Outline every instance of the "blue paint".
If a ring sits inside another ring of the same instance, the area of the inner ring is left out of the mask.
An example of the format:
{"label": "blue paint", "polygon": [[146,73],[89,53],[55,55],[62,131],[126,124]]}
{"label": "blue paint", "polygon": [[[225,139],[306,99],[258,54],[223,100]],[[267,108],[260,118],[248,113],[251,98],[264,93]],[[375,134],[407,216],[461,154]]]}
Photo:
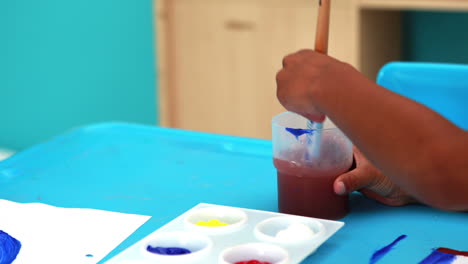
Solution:
{"label": "blue paint", "polygon": [[151,252],[152,253],[163,255],[182,255],[189,254],[192,252],[189,250],[184,248],[172,247],[157,247],[147,246],[147,251]]}
{"label": "blue paint", "polygon": [[18,240],[6,233],[0,230],[0,264],[11,264],[16,258],[21,248],[21,244]]}
{"label": "blue paint", "polygon": [[296,137],[296,139],[299,139],[299,137],[305,134],[309,134],[312,135],[314,130],[312,129],[303,129],[289,128],[285,128],[285,130],[292,134],[292,135]]}
{"label": "blue paint", "polygon": [[93,254],[87,254],[86,257],[94,257]]}
{"label": "blue paint", "polygon": [[383,257],[390,251],[391,251],[396,244],[407,237],[406,235],[402,235],[388,245],[376,251],[372,256],[369,262],[369,264],[373,264],[380,260]]}
{"label": "blue paint", "polygon": [[453,262],[456,258],[456,255],[450,254],[445,253],[434,250],[431,254],[419,263],[420,264],[449,264]]}

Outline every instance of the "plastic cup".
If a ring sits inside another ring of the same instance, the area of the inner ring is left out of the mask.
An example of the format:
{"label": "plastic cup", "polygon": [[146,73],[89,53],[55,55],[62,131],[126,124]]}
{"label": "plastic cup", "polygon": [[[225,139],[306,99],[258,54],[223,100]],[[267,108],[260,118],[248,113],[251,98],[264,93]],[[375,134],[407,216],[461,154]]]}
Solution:
{"label": "plastic cup", "polygon": [[[334,220],[344,217],[349,211],[348,196],[339,196],[334,193],[333,186],[334,180],[340,175],[350,169],[353,160],[352,143],[338,128],[316,129],[308,129],[308,120],[301,116],[290,112],[285,112],[274,117],[272,121],[272,132],[274,164],[277,170],[278,190],[278,206],[280,212],[290,214]],[[320,136],[313,135],[320,132]]]}

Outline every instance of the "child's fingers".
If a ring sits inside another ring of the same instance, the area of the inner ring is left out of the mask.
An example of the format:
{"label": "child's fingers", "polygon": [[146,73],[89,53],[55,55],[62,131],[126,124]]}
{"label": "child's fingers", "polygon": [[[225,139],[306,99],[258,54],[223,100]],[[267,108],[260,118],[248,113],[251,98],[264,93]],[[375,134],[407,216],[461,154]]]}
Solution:
{"label": "child's fingers", "polygon": [[372,175],[361,169],[356,169],[351,171],[350,171],[341,175],[335,180],[334,185],[334,190],[336,194],[340,195],[344,195],[363,188],[367,187],[372,184],[375,180]]}

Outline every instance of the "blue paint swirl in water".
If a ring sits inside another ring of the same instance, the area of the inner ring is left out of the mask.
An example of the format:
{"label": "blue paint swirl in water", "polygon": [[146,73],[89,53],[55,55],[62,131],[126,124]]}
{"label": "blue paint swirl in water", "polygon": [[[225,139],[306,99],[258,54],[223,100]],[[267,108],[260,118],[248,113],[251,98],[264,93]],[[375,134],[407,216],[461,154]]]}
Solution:
{"label": "blue paint swirl in water", "polygon": [[314,130],[312,129],[303,129],[289,128],[285,128],[285,130],[292,134],[292,135],[296,137],[296,139],[299,139],[299,137],[305,134],[309,134],[312,135]]}
{"label": "blue paint swirl in water", "polygon": [[418,263],[421,264],[449,264],[453,262],[456,258],[456,255],[450,254],[445,253],[434,250],[431,255],[430,255],[420,262]]}
{"label": "blue paint swirl in water", "polygon": [[373,264],[380,260],[383,257],[390,251],[391,251],[396,244],[407,237],[406,235],[402,235],[399,237],[394,241],[388,245],[376,251],[372,256],[369,262],[369,264]]}
{"label": "blue paint swirl in water", "polygon": [[0,264],[11,264],[16,258],[21,248],[21,244],[18,240],[6,233],[0,230]]}

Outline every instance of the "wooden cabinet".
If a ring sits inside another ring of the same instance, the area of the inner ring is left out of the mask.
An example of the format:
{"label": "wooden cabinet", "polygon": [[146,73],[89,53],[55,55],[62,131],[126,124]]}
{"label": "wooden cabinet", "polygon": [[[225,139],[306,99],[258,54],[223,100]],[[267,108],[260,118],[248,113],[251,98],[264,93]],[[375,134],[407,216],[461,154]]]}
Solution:
{"label": "wooden cabinet", "polygon": [[[159,11],[159,26],[163,25],[158,35],[164,46],[160,48],[159,56],[163,56],[160,73],[163,77],[164,103],[163,117],[164,125],[186,129],[253,137],[269,138],[271,129],[270,120],[276,114],[284,111],[276,99],[275,74],[281,67],[282,57],[303,48],[312,48],[314,44],[317,7],[308,0],[293,0],[289,1],[271,0],[172,0],[163,2],[164,6]],[[345,28],[350,19],[346,19],[349,1],[343,0],[335,4],[332,16],[330,54],[350,62],[350,45],[351,31]]]}
{"label": "wooden cabinet", "polygon": [[[306,48],[313,48],[318,4],[311,0],[155,0],[157,34],[158,56],[158,72],[160,87],[160,118],[162,126],[217,133],[270,139],[271,129],[270,120],[276,114],[284,111],[277,101],[275,78],[276,73],[281,67],[282,58],[289,53]],[[454,5],[464,5],[468,7],[468,1],[462,0],[433,1],[415,0],[396,1],[390,0],[333,0],[332,7],[330,45],[330,55],[354,65],[370,78],[374,78],[379,68],[386,62],[399,59],[400,53],[400,10],[407,8],[440,8],[442,2],[449,9]]]}

